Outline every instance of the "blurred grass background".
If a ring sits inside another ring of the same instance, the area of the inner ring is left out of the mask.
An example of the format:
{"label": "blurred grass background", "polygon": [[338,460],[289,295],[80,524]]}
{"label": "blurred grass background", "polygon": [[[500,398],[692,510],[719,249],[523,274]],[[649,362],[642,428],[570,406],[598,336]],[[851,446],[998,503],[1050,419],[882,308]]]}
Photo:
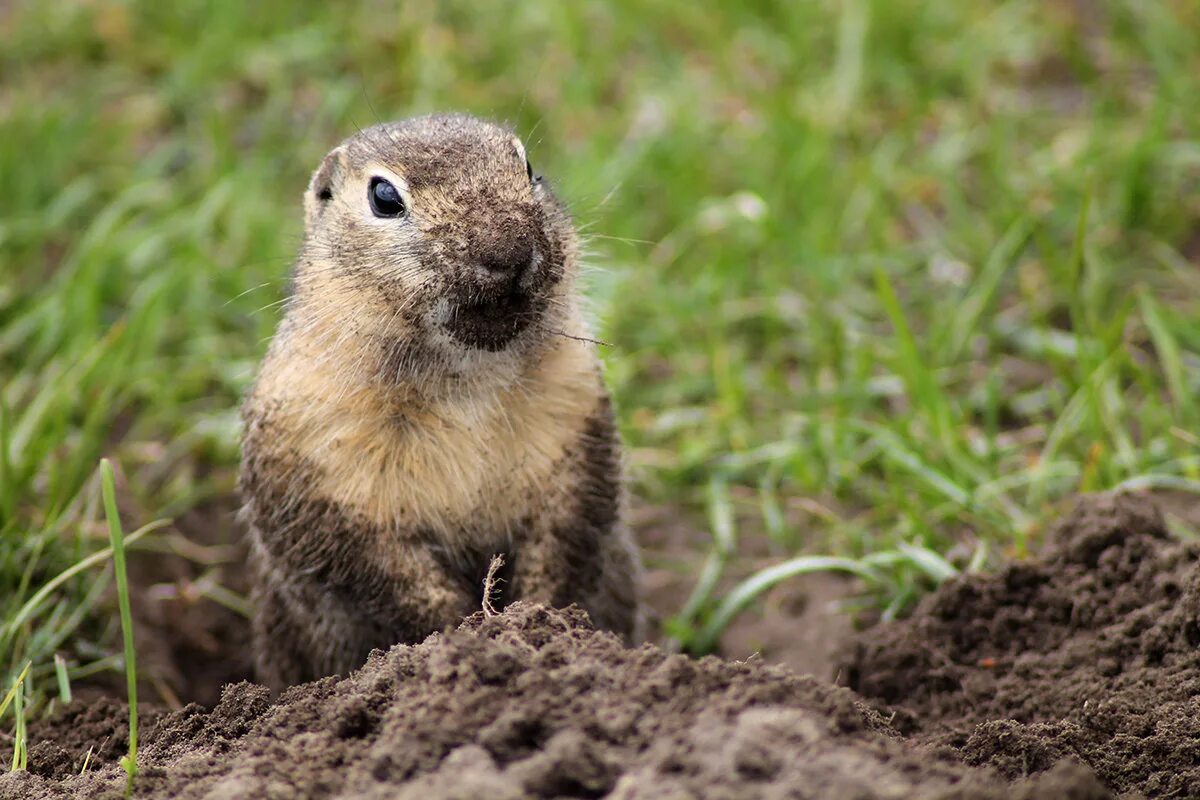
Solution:
{"label": "blurred grass background", "polygon": [[[843,0],[693,4],[653,0],[558,4],[69,1],[0,3],[0,669],[12,677],[32,658],[32,681],[51,681],[53,653],[66,652],[74,676],[118,665],[115,615],[93,568],[36,597],[37,588],[107,543],[95,471],[102,454],[120,464],[122,505],[130,529],[231,495],[237,454],[237,405],[273,327],[299,235],[301,190],[323,153],[358,126],[432,110],[461,109],[510,122],[590,237],[591,290],[639,497],[712,527],[710,560],[670,629],[684,644],[703,651],[731,613],[775,580],[813,565],[787,559],[820,552],[859,565],[881,608],[894,614],[930,584],[992,553],[1021,557],[1068,493],[1133,485],[1196,492],[1200,476],[1200,6],[1190,0],[943,0]],[[750,529],[783,567],[733,598],[718,591],[720,572]]]}

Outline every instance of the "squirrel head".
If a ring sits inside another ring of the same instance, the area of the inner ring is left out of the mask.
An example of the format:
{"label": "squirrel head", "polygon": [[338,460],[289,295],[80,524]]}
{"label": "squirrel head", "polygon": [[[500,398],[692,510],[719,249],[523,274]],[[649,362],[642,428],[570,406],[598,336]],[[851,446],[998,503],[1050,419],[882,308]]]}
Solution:
{"label": "squirrel head", "polygon": [[289,314],[297,324],[319,325],[338,336],[351,332],[377,339],[390,354],[389,367],[400,371],[477,363],[494,353],[514,358],[536,349],[561,322],[570,305],[571,286],[577,271],[578,249],[573,225],[546,183],[532,168],[521,140],[504,127],[464,114],[426,116],[368,128],[345,140],[326,156],[313,176],[305,196],[305,239],[295,272]]}

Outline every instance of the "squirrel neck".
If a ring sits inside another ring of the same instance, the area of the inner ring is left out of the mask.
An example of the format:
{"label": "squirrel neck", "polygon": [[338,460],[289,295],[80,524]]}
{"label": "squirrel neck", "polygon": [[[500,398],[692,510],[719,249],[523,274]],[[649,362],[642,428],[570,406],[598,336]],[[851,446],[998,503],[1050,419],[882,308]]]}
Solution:
{"label": "squirrel neck", "polygon": [[338,404],[339,398],[374,396],[379,403],[405,412],[436,413],[444,409],[478,408],[512,402],[513,396],[555,392],[559,383],[567,392],[577,388],[583,372],[589,381],[595,378],[595,347],[580,314],[571,306],[555,319],[548,319],[507,350],[496,352],[422,344],[420,338],[397,333],[384,335],[351,326],[309,321],[290,315],[281,326],[263,369],[274,374],[271,383],[321,405]]}

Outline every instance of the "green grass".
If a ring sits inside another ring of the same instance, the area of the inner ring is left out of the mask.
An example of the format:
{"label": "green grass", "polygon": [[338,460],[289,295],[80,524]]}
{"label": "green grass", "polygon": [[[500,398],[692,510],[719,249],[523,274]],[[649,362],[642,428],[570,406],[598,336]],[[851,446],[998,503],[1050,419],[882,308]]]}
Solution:
{"label": "green grass", "polygon": [[14,718],[13,751],[10,769],[14,771],[26,768],[28,743],[27,737],[25,705],[24,700],[26,693],[26,684],[31,662],[26,662],[25,666],[14,678],[10,687],[0,704],[0,719],[11,703]]}
{"label": "green grass", "polygon": [[123,643],[124,669],[127,680],[127,688],[129,731],[128,737],[129,747],[127,755],[121,758],[120,763],[128,776],[127,794],[131,792],[137,773],[138,717],[136,654],[133,629],[131,602],[126,566],[124,537],[116,500],[114,471],[108,459],[103,459],[100,466],[103,499],[112,551],[113,570],[116,577],[118,601]]}
{"label": "green grass", "polygon": [[54,653],[65,653],[71,678],[120,663],[103,569],[78,570],[39,598],[38,588],[106,545],[94,467],[103,455],[121,464],[123,516],[134,524],[171,516],[232,491],[237,449],[236,406],[274,324],[300,230],[300,192],[325,150],[357,126],[428,110],[458,108],[512,121],[591,239],[592,293],[639,496],[715,522],[710,564],[672,630],[695,650],[712,641],[729,612],[779,574],[763,573],[745,594],[724,591],[723,573],[750,536],[764,537],[785,574],[813,553],[853,561],[879,577],[868,585],[880,607],[897,611],[944,574],[990,555],[1022,556],[1068,493],[1127,485],[1197,489],[1200,473],[1200,8],[1187,0],[1092,0],[1076,3],[892,0],[686,4],[659,0],[557,4],[404,3],[400,12],[373,4],[96,2],[18,4],[0,14],[0,614],[0,686],[31,660],[31,699],[55,687]]}

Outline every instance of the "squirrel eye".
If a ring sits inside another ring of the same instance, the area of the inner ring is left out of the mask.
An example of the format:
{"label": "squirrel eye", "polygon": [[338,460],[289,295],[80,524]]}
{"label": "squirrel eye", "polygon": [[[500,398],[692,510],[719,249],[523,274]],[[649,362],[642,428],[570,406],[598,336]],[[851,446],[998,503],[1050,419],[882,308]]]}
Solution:
{"label": "squirrel eye", "polygon": [[368,196],[372,211],[376,217],[385,218],[392,218],[404,215],[406,208],[399,192],[393,184],[381,177],[373,177],[369,183]]}
{"label": "squirrel eye", "polygon": [[536,182],[533,170],[530,161],[526,158],[526,169],[528,178],[532,184],[533,183]]}

